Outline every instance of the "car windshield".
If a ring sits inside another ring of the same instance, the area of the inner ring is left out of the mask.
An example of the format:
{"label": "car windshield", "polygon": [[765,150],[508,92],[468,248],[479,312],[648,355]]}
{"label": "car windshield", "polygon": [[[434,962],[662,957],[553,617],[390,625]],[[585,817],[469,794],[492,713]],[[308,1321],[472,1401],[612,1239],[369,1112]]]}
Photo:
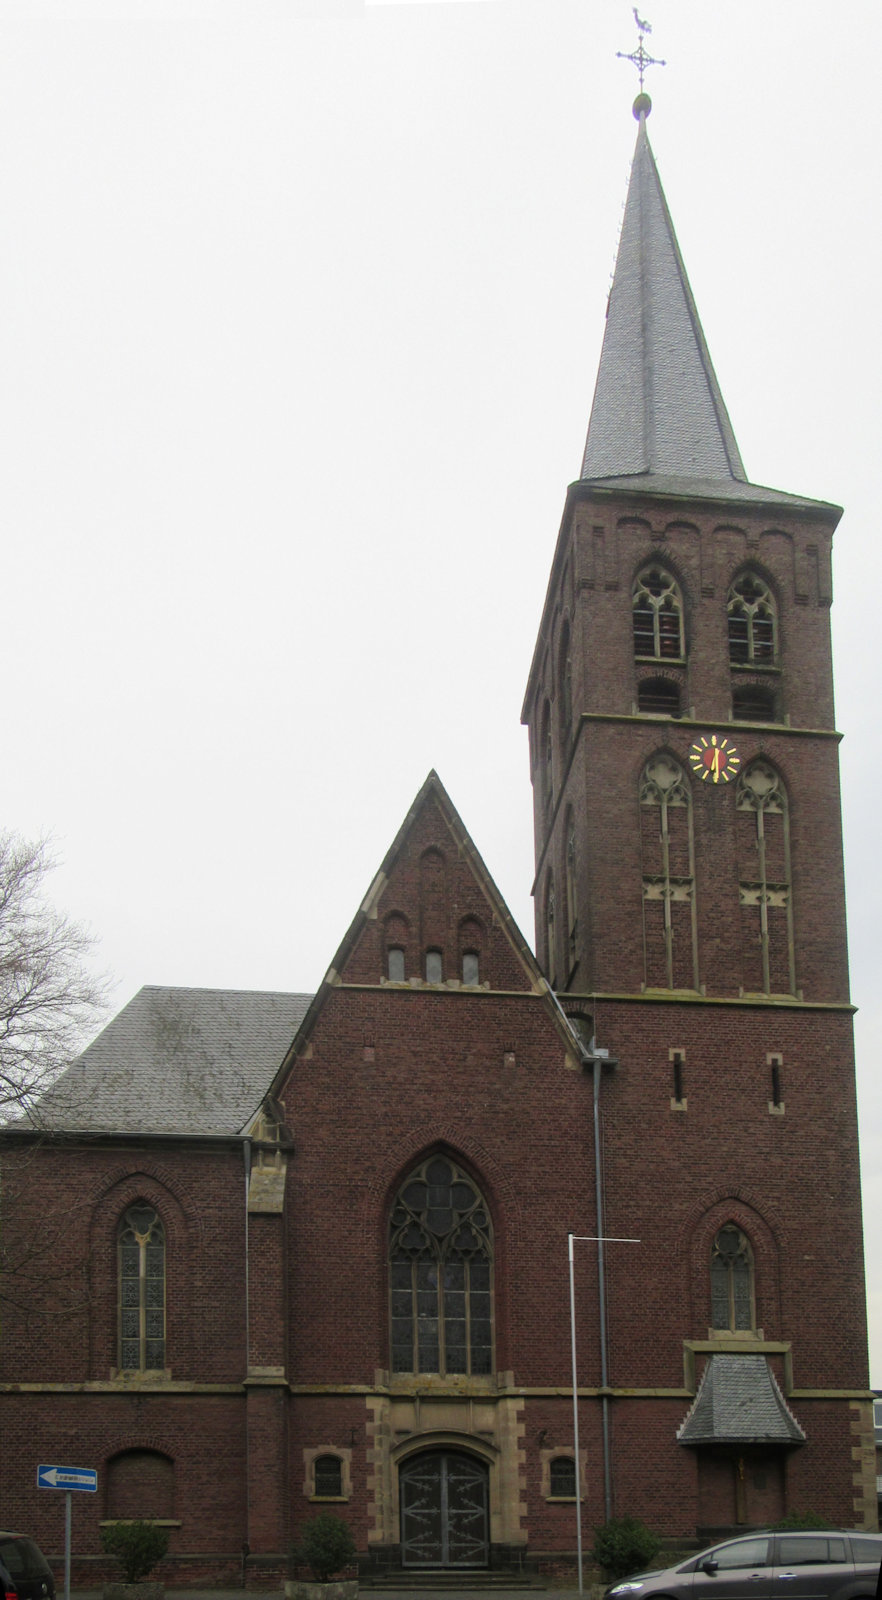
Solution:
{"label": "car windshield", "polygon": [[13,1579],[51,1576],[51,1569],[37,1546],[29,1538],[0,1538],[0,1556]]}

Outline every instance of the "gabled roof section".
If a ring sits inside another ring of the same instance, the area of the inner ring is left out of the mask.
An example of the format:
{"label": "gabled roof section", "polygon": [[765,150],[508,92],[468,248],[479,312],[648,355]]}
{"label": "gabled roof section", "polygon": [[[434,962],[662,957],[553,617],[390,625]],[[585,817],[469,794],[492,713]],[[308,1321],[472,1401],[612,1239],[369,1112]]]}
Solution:
{"label": "gabled roof section", "polygon": [[85,1050],[37,1107],[35,1124],[52,1132],[216,1136],[236,1135],[256,1111],[307,1010],[311,996],[302,994],[147,986],[141,989]]}
{"label": "gabled roof section", "polygon": [[804,1442],[805,1435],[788,1407],[766,1358],[760,1354],[720,1353],[709,1357],[693,1404],[676,1437],[682,1445],[717,1444],[772,1444],[790,1446]]}
{"label": "gabled roof section", "polygon": [[644,110],[639,112],[639,126],[581,475],[583,481],[659,474],[679,481],[697,479],[748,482],[704,337],[647,135]]}
{"label": "gabled roof section", "polygon": [[[295,1058],[305,1049],[330,993],[348,985],[378,987],[383,983],[383,917],[400,906],[408,882],[413,894],[414,868],[425,845],[431,847],[441,838],[452,868],[458,871],[455,916],[475,906],[497,954],[486,957],[490,989],[539,995],[548,1006],[566,1050],[577,1059],[581,1058],[578,1041],[551,993],[535,959],[441,781],[434,769],[424,782],[406,816],[334,958],[270,1091],[279,1095]],[[431,990],[459,988],[459,984],[423,985],[418,980],[401,985],[390,985],[390,989],[406,987]],[[421,953],[423,940],[414,928],[415,948]],[[471,894],[463,892],[463,885],[471,886]]]}

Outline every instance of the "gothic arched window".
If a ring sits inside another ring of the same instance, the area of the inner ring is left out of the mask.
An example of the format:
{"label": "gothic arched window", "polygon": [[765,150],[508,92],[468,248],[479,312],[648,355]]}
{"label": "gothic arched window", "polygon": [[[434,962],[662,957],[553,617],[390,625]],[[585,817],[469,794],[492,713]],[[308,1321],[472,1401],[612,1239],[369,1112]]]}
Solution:
{"label": "gothic arched window", "polygon": [[741,772],[736,791],[736,809],[744,990],[751,993],[795,993],[795,969],[793,933],[788,803],[786,790],[777,771],[765,760],[754,761]]}
{"label": "gothic arched window", "polygon": [[742,664],[773,665],[777,658],[777,614],[774,598],[768,584],[755,572],[745,571],[730,586],[727,599],[729,649],[730,662]]}
{"label": "gothic arched window", "polygon": [[672,576],[660,566],[653,565],[642,570],[636,578],[632,593],[634,652],[637,658],[666,659],[682,659],[685,655],[682,599],[679,588]]}
{"label": "gothic arched window", "polygon": [[663,751],[649,760],[642,775],[640,794],[642,846],[645,979],[646,987],[667,989],[698,988],[697,931],[695,910],[694,847],[690,784],[679,764]]}
{"label": "gothic arched window", "polygon": [[753,1255],[748,1239],[734,1223],[727,1223],[717,1234],[712,1244],[710,1270],[712,1311],[712,1325],[714,1329],[735,1332],[752,1330],[755,1325],[755,1308]]}
{"label": "gothic arched window", "polygon": [[121,1371],[162,1370],[165,1366],[165,1235],[159,1216],[152,1206],[139,1203],[128,1208],[118,1229],[119,1315],[119,1367]]}
{"label": "gothic arched window", "polygon": [[414,1170],[398,1192],[390,1220],[391,1337],[393,1372],[485,1375],[493,1371],[492,1288],[492,1230],[488,1210],[475,1184],[450,1158],[434,1155]]}

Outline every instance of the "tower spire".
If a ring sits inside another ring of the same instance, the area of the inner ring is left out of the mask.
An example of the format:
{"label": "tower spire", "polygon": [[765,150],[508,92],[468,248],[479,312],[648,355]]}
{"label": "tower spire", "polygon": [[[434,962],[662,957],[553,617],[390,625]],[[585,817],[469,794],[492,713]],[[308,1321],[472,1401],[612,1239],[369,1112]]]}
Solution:
{"label": "tower spire", "polygon": [[[606,327],[581,474],[583,480],[650,476],[694,486],[696,480],[748,482],[711,360],[646,132],[649,97],[641,92],[633,108],[639,127],[607,316]],[[634,57],[642,74],[646,64],[642,35]]]}

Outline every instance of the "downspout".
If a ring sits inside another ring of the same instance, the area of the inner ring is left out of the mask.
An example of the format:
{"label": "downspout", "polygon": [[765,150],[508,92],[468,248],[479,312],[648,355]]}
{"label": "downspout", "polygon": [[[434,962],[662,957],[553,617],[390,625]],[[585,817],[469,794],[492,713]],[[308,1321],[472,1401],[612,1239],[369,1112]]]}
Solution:
{"label": "downspout", "polygon": [[245,1311],[245,1452],[246,1516],[245,1539],[243,1545],[243,1588],[244,1584],[244,1568],[250,1542],[250,1452],[247,1379],[250,1366],[250,1267],[249,1244],[249,1197],[252,1160],[252,1148],[250,1134],[243,1137],[244,1196],[245,1203],[244,1222],[244,1277]]}
{"label": "downspout", "polygon": [[605,1521],[610,1521],[612,1514],[611,1459],[609,1415],[607,1322],[605,1264],[605,1237],[601,1154],[600,1087],[603,1058],[594,1053],[593,1058],[593,1116],[596,1224],[597,1228],[598,1308],[600,1343],[600,1362]]}
{"label": "downspout", "polygon": [[[573,1042],[583,1067],[591,1066],[593,1078],[593,1133],[595,1176],[595,1196],[597,1239],[598,1301],[601,1391],[602,1441],[604,1488],[605,1520],[610,1521],[612,1514],[612,1488],[608,1366],[607,1309],[605,1266],[605,1239],[603,1195],[600,1107],[600,1086],[603,1066],[614,1067],[619,1064],[609,1053],[608,1049],[598,1049],[595,1037],[587,1047],[546,979],[546,989]],[[577,1428],[575,1354],[574,1347],[574,1414]],[[579,1463],[576,1459],[577,1491],[578,1496]],[[575,1342],[575,1313],[573,1308],[573,1337]]]}

